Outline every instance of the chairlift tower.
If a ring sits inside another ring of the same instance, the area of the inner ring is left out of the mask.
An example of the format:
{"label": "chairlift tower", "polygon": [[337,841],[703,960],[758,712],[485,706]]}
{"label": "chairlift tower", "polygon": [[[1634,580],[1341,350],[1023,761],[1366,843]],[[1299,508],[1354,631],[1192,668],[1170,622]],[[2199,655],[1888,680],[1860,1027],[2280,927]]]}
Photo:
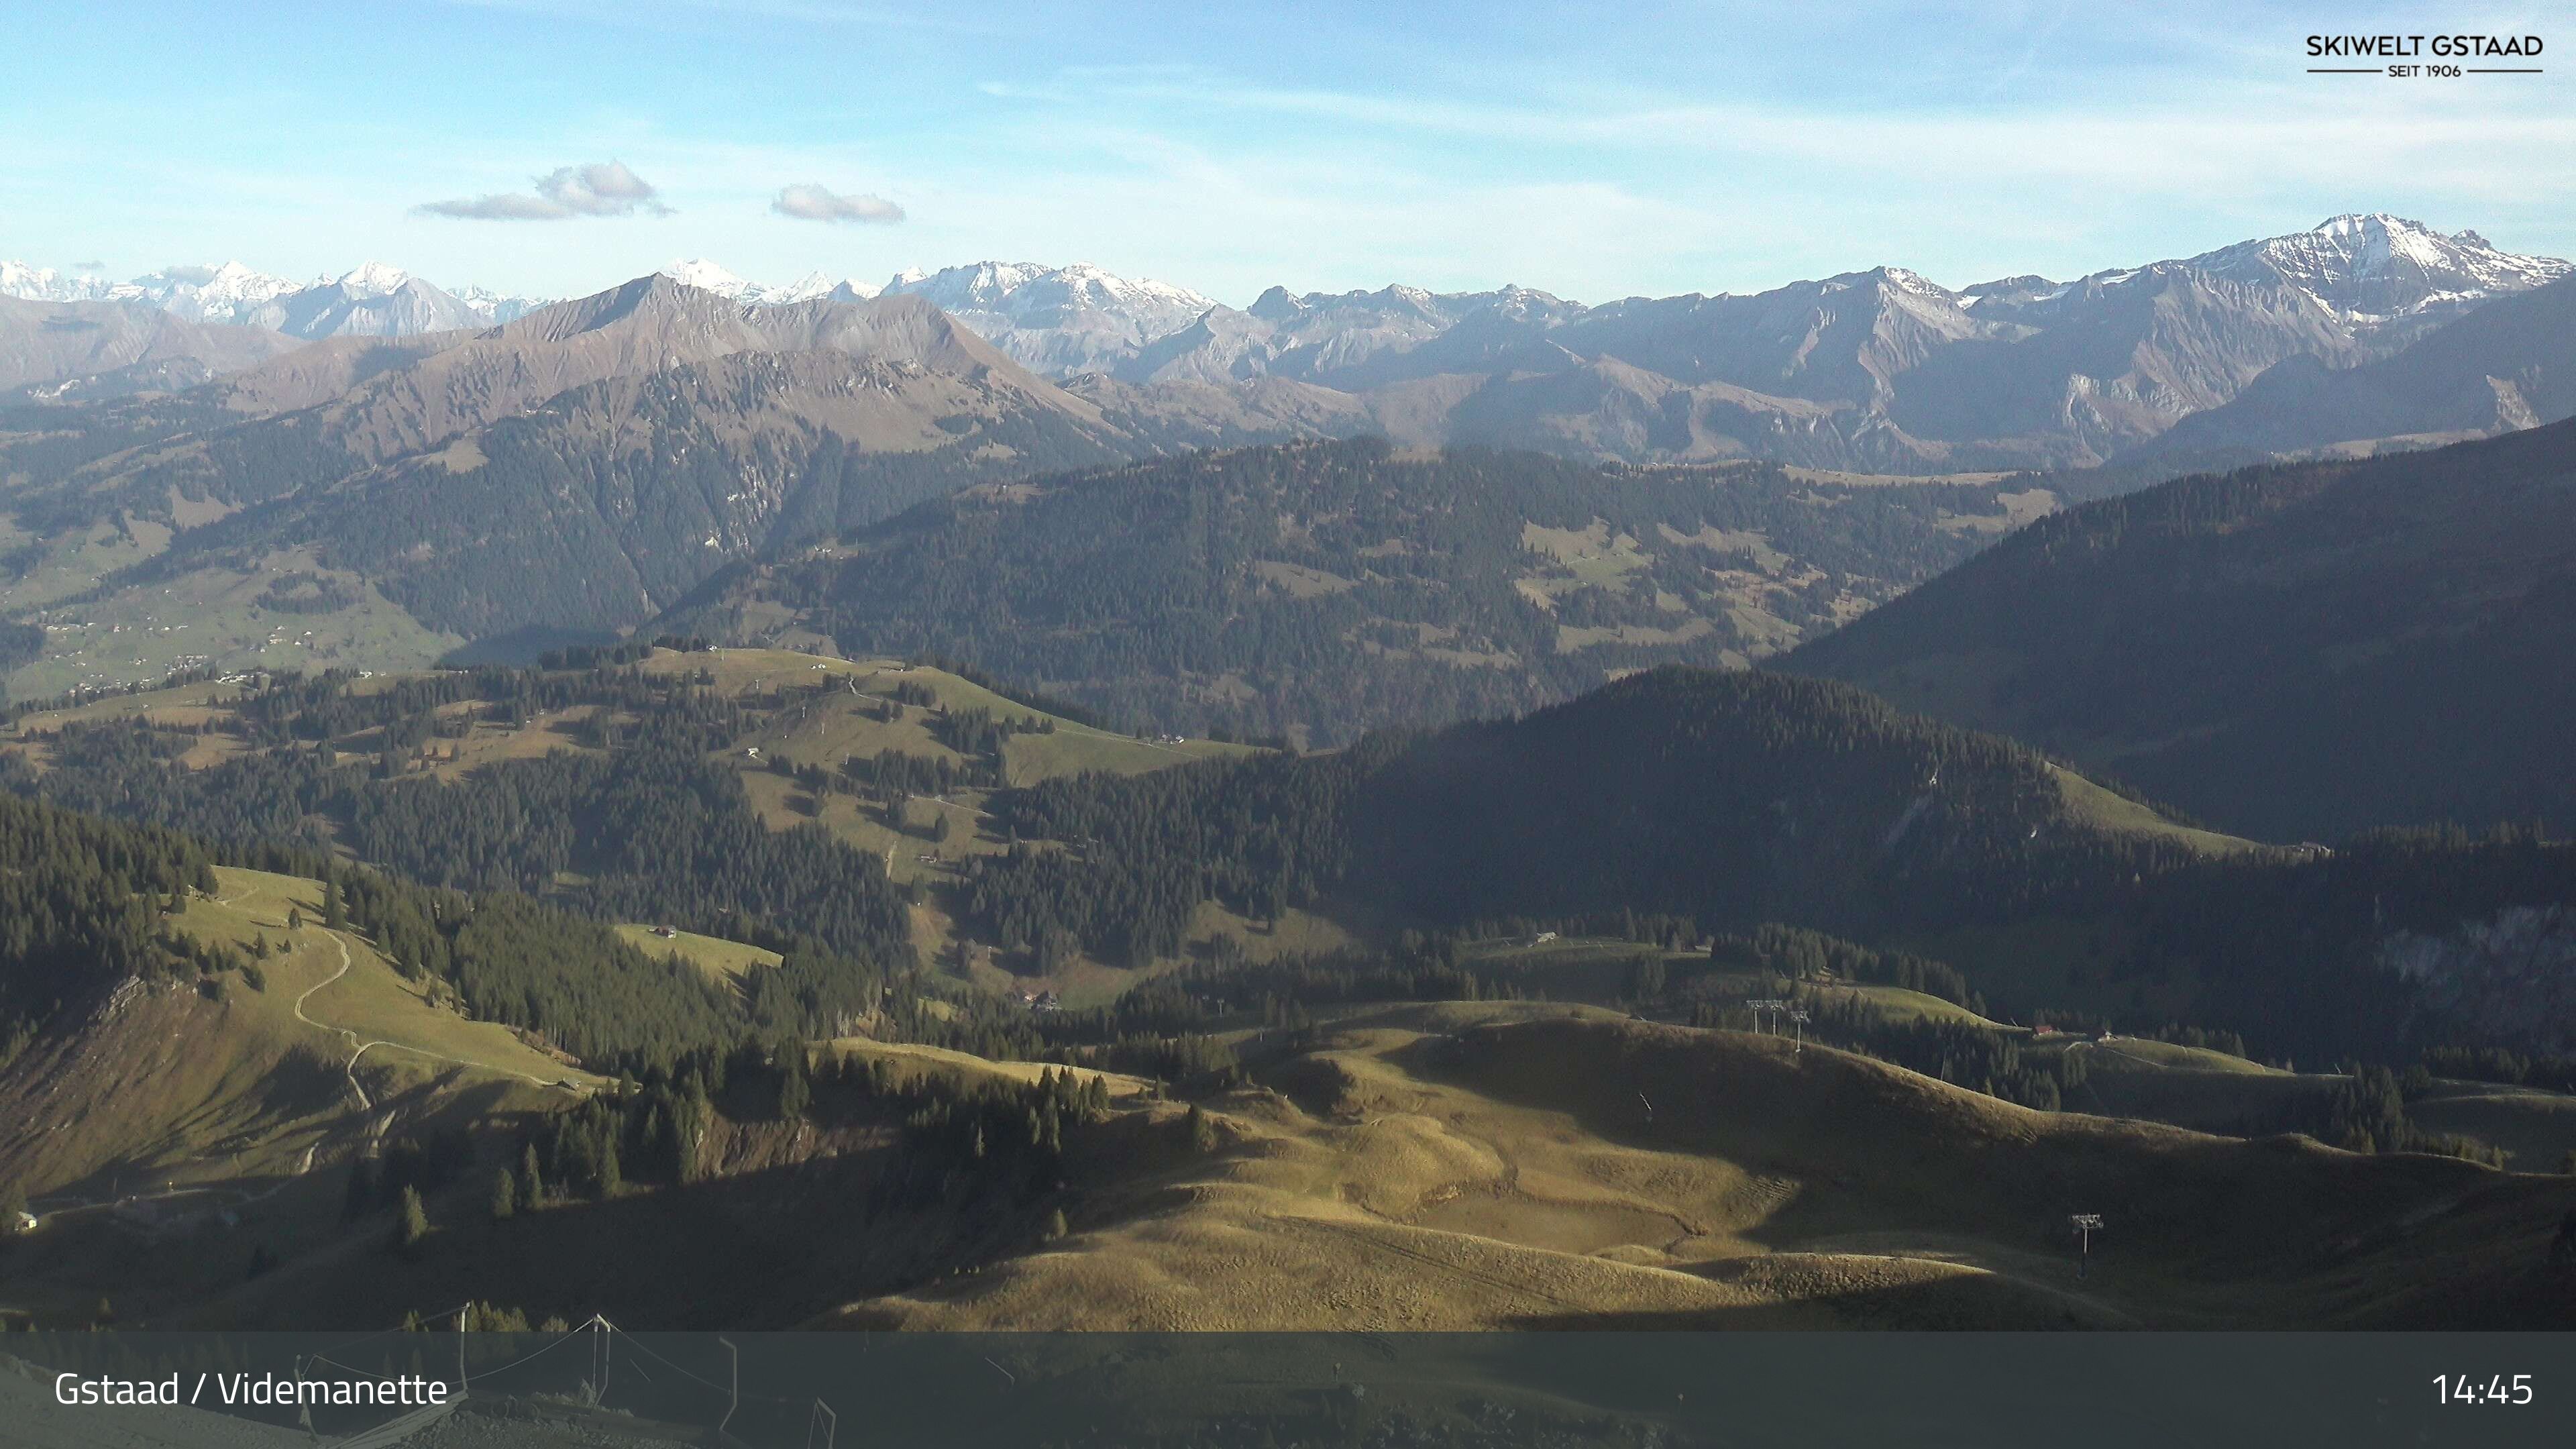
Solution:
{"label": "chairlift tower", "polygon": [[2071,1225],[2079,1234],[2081,1244],[2079,1259],[2079,1280],[2087,1278],[2089,1270],[2089,1236],[2092,1231],[2101,1230],[2105,1224],[2100,1214],[2071,1214]]}
{"label": "chairlift tower", "polygon": [[1805,1009],[1790,1007],[1786,1014],[1793,1024],[1796,1032],[1795,1041],[1795,1051],[1803,1053],[1803,1025],[1811,1019],[1809,1013]]}

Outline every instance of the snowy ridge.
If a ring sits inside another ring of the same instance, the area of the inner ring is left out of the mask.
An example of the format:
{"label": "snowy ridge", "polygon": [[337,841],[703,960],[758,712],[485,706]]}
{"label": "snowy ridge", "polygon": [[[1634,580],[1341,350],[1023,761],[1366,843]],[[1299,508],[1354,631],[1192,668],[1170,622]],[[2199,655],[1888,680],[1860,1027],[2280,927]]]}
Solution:
{"label": "snowy ridge", "polygon": [[749,281],[717,263],[703,258],[674,261],[661,269],[659,274],[688,286],[708,291],[743,305],[768,306],[815,300],[857,300],[878,295],[879,289],[849,278],[836,278],[817,270],[782,286],[769,286]]}
{"label": "snowy ridge", "polygon": [[[1239,312],[1185,286],[1118,275],[1086,262],[1063,266],[989,260],[931,270],[907,267],[879,286],[818,270],[778,286],[752,281],[704,257],[674,261],[661,274],[746,306],[860,300],[883,294],[922,296],[1025,365],[1051,376],[1107,371],[1136,381],[1158,375],[1237,378],[1269,370],[1272,356],[1294,354],[1312,375],[1426,346],[1472,318],[1481,341],[1442,365],[1527,364],[1541,354],[1512,352],[1498,341],[1501,328],[1543,333],[1594,315],[1604,329],[1655,302],[1636,297],[1594,308],[1514,285],[1489,292],[1440,293],[1401,284],[1366,292],[1292,294],[1275,287]],[[1769,312],[1791,304],[1847,306],[1864,295],[1943,334],[1992,325],[2019,335],[2177,287],[2222,290],[2239,305],[2304,312],[2363,352],[2382,353],[2488,301],[2548,283],[2576,270],[2567,260],[2502,252],[2472,230],[2447,234],[2384,212],[2333,216],[2309,231],[2240,242],[2199,255],[2101,271],[2069,282],[2020,275],[1953,290],[1894,265],[1788,285],[1765,294]],[[448,292],[391,264],[370,261],[334,277],[299,283],[242,265],[176,266],[127,281],[0,260],[0,295],[46,301],[118,300],[157,307],[191,320],[257,326],[310,338],[355,334],[392,336],[508,322],[552,301],[474,287]],[[1700,299],[1713,321],[1724,295]]]}
{"label": "snowy ridge", "polygon": [[305,288],[303,284],[254,270],[236,260],[213,266],[174,266],[110,288],[104,295],[109,299],[144,303],[192,321],[222,323],[241,322],[243,312]]}
{"label": "snowy ridge", "polygon": [[15,261],[0,260],[0,295],[25,300],[55,302],[94,300],[105,298],[112,285],[103,278],[42,268]]}
{"label": "snowy ridge", "polygon": [[2543,285],[2576,269],[2566,260],[2501,252],[2472,230],[2445,235],[2417,221],[2377,212],[2331,217],[2308,232],[2240,243],[2180,263],[2218,276],[2245,279],[2278,279],[2309,294],[2330,311],[2352,320],[2403,318],[2430,311],[2455,312],[2474,302]]}
{"label": "snowy ridge", "polygon": [[1024,365],[1044,373],[1065,374],[1106,369],[1133,356],[1146,345],[1185,329],[1219,306],[1212,298],[1168,283],[1119,277],[1087,262],[1056,268],[1038,264],[985,261],[926,273],[915,267],[894,275],[883,290],[886,294],[919,296],[937,305]]}

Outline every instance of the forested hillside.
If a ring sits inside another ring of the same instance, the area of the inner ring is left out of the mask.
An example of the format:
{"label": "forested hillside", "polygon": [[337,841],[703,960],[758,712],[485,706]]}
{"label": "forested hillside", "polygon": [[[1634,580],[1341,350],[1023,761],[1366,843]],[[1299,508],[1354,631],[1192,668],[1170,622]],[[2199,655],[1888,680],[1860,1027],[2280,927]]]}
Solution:
{"label": "forested hillside", "polygon": [[162,907],[181,893],[211,885],[210,858],[197,843],[168,832],[113,824],[15,797],[0,796],[0,1067],[16,1056],[33,1034],[61,1010],[87,1005],[128,977],[175,974],[221,963],[172,936],[162,927]]}
{"label": "forested hillside", "polygon": [[[2175,824],[2006,741],[1903,714],[1856,690],[1769,674],[1660,669],[1516,721],[1472,724],[1424,735],[1379,735],[1340,755],[1190,767],[1139,778],[1056,781],[1016,795],[1005,817],[1017,835],[1080,842],[1077,852],[1020,851],[971,873],[970,914],[1010,944],[1071,940],[1118,960],[1172,953],[1195,902],[1212,897],[1255,918],[1322,901],[1362,902],[1433,929],[1484,934],[1620,918],[1682,920],[1698,931],[1747,929],[1769,920],[1821,927],[1949,962],[1989,999],[2019,1014],[2054,1009],[2139,1030],[2182,1019],[2235,1030],[2272,1052],[2301,1057],[2395,1056],[2464,1032],[2548,1047],[2576,1038],[2576,1003],[2534,996],[2510,957],[2558,961],[2570,948],[2547,914],[2576,896],[2576,849],[2529,838],[2388,837],[2342,853],[2271,851]],[[2524,1003],[2520,1023],[2498,1015],[2504,1000]]]}
{"label": "forested hillside", "polygon": [[[278,845],[316,851],[337,842],[398,876],[437,888],[563,894],[587,912],[616,920],[649,916],[805,936],[880,968],[904,947],[901,907],[879,863],[834,841],[818,827],[773,833],[751,812],[737,771],[708,759],[745,727],[746,711],[685,679],[615,671],[445,673],[361,694],[346,680],[292,681],[252,695],[237,706],[234,726],[255,747],[194,770],[176,763],[196,735],[117,722],[49,731],[41,773],[15,751],[0,755],[0,779],[72,807],[149,821],[243,849]],[[615,756],[569,750],[509,760],[450,781],[411,772],[425,742],[458,731],[461,704],[516,719],[577,703],[631,723],[593,728],[590,739],[617,732]],[[347,763],[332,742],[362,735],[374,752]]]}
{"label": "forested hillside", "polygon": [[2040,757],[2003,741],[1901,715],[1856,690],[1759,673],[1663,668],[1517,720],[1468,724],[1425,735],[1381,734],[1342,754],[1173,770],[1126,781],[1092,777],[1037,786],[1013,801],[1009,821],[1023,836],[1087,841],[1085,859],[1029,853],[983,868],[977,893],[1021,933],[1050,926],[1050,896],[1062,900],[1066,926],[1096,945],[1138,956],[1170,952],[1174,928],[1200,892],[1223,895],[1254,916],[1331,893],[1364,896],[1446,925],[1623,910],[1679,914],[1716,929],[1781,918],[1863,929],[2003,915],[2061,881],[2095,881],[2180,864],[2201,846],[2180,829],[2106,830],[2077,814],[2057,773]]}
{"label": "forested hillside", "polygon": [[1206,454],[971,492],[918,507],[797,562],[719,574],[665,626],[720,637],[774,627],[783,610],[848,653],[929,653],[965,658],[1119,716],[1182,730],[1348,742],[1362,729],[1500,714],[1570,697],[1622,672],[1663,662],[1743,663],[1875,605],[1963,558],[2047,499],[2004,484],[1874,484],[1825,481],[1766,464],[1689,468],[1602,468],[1538,455],[1461,451],[1415,456],[1369,439]]}
{"label": "forested hillside", "polygon": [[2446,448],[2367,461],[2277,465],[2185,479],[2048,518],[1891,605],[1799,649],[1777,667],[1858,682],[1907,708],[2012,734],[2110,771],[2225,827],[2278,840],[2333,839],[2380,826],[2541,822],[2563,832],[2576,818],[2576,773],[2569,769],[2565,721],[2576,716],[2576,422]]}

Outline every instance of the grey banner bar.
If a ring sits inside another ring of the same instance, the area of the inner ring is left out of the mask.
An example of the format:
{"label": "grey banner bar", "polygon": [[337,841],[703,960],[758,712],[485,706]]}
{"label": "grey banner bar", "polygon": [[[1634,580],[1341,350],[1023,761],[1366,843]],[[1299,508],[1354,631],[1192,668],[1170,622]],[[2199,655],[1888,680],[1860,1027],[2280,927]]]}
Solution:
{"label": "grey banner bar", "polygon": [[1102,1446],[1483,1445],[1772,1446],[2187,1446],[2566,1445],[2576,1433],[2576,1334],[1794,1334],[1686,1332],[942,1335],[626,1333],[597,1323],[567,1334],[19,1334],[0,1344],[0,1445],[29,1449],[293,1446],[549,1449],[571,1445],[906,1446]]}

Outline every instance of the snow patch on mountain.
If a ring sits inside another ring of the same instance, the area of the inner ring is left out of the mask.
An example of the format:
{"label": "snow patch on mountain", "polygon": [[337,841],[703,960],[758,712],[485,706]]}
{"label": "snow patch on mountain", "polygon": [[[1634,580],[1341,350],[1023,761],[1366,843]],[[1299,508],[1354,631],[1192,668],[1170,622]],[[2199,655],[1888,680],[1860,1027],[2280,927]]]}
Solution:
{"label": "snow patch on mountain", "polygon": [[140,302],[196,322],[242,323],[245,312],[303,289],[308,285],[255,270],[237,261],[228,261],[215,266],[175,265],[110,288],[105,294],[109,299]]}
{"label": "snow patch on mountain", "polygon": [[56,302],[95,300],[105,297],[113,284],[101,277],[40,267],[17,261],[0,260],[0,295],[24,300]]}
{"label": "snow patch on mountain", "polygon": [[689,259],[674,262],[662,268],[659,274],[688,286],[711,292],[743,305],[771,306],[816,300],[859,301],[879,294],[878,288],[847,277],[838,277],[816,270],[783,285],[772,286],[750,281],[709,259]]}
{"label": "snow patch on mountain", "polygon": [[1028,368],[1054,375],[1106,370],[1136,355],[1147,344],[1185,329],[1219,306],[1214,300],[1187,288],[1148,279],[1124,278],[1085,262],[1056,268],[1041,264],[984,261],[926,273],[916,268],[897,273],[883,289],[886,294],[919,296],[940,307]]}
{"label": "snow patch on mountain", "polygon": [[2384,213],[2333,216],[2307,232],[2240,243],[2185,260],[2180,264],[2224,278],[2281,281],[2306,293],[2331,312],[2366,331],[2389,322],[2420,318],[2446,319],[2488,299],[2546,284],[2576,269],[2567,260],[2502,252],[2473,230],[2444,235],[2421,222]]}

